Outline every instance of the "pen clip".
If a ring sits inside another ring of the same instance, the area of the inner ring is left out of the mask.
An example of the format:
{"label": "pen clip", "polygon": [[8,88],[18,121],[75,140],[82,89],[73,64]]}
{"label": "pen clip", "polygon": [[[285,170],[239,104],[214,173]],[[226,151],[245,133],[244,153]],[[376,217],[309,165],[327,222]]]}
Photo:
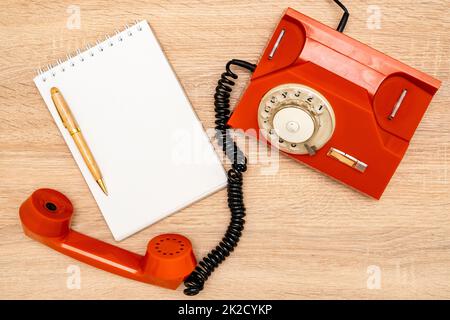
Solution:
{"label": "pen clip", "polygon": [[[60,107],[61,103],[65,103],[64,99],[59,96],[59,99],[58,98],[57,95],[60,95],[60,93],[58,89],[54,87],[52,88],[51,89],[51,98],[54,104],[56,110],[61,120],[61,121],[66,129],[68,128],[67,124],[60,110]],[[58,104],[58,99],[59,101],[59,103]],[[60,100],[62,99],[63,101]]]}
{"label": "pen clip", "polygon": [[56,110],[61,120],[61,121],[65,128],[67,128],[67,125],[62,116],[58,108],[56,106],[55,108]]}

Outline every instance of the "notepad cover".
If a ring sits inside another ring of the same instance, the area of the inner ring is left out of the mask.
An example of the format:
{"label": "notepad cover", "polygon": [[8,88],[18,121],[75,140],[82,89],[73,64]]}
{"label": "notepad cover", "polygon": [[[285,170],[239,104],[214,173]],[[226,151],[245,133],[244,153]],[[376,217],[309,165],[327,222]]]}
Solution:
{"label": "notepad cover", "polygon": [[[83,175],[115,239],[119,241],[202,198],[224,187],[227,181],[225,172],[219,158],[187,98],[147,21],[142,21],[133,26],[38,75],[34,81]],[[90,173],[70,135],[64,127],[51,99],[50,90],[53,86],[58,87],[67,101],[102,172],[109,195],[104,195]]]}

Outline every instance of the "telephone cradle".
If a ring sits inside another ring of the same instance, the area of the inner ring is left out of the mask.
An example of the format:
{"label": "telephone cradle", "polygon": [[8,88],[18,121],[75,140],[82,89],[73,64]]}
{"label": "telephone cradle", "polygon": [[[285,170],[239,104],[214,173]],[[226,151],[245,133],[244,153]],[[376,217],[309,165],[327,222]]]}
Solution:
{"label": "telephone cradle", "polygon": [[379,199],[408,148],[409,142],[441,82],[426,74],[416,70],[350,37],[292,9],[288,8],[275,30],[253,74],[251,81],[236,107],[228,123],[232,127],[255,133],[261,140],[273,145],[289,157],[306,164],[372,197]]}
{"label": "telephone cradle", "polygon": [[115,274],[135,280],[175,290],[196,267],[196,259],[193,252],[191,243],[186,237],[176,234],[162,234],[149,241],[146,252],[144,256],[137,254],[77,232],[70,227],[71,219],[73,215],[73,207],[69,199],[60,192],[50,189],[38,189],[20,206],[19,213],[24,233],[31,238],[40,242],[61,253],[93,266]]}

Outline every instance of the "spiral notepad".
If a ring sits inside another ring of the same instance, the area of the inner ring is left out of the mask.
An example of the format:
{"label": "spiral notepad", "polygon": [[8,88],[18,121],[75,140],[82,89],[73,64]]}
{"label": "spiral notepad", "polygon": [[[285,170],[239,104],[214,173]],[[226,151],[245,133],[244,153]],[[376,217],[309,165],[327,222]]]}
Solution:
{"label": "spiral notepad", "polygon": [[[115,239],[120,240],[188,205],[226,186],[226,175],[218,157],[147,22],[142,21],[78,53],[74,56],[68,56],[66,61],[61,61],[38,74],[34,81],[83,175]],[[50,90],[53,86],[58,87],[67,101],[102,172],[109,194],[105,196],[92,177],[69,133],[65,129],[51,99]]]}

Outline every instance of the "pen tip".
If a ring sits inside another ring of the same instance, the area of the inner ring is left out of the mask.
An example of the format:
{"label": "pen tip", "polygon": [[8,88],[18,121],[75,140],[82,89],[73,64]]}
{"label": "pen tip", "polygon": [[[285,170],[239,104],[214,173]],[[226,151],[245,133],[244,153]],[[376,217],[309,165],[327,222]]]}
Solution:
{"label": "pen tip", "polygon": [[56,87],[52,87],[51,90],[51,94],[55,94],[59,92],[59,91]]}
{"label": "pen tip", "polygon": [[96,181],[106,196],[107,194],[108,196],[108,194],[105,183],[104,182],[102,179],[99,179]]}

